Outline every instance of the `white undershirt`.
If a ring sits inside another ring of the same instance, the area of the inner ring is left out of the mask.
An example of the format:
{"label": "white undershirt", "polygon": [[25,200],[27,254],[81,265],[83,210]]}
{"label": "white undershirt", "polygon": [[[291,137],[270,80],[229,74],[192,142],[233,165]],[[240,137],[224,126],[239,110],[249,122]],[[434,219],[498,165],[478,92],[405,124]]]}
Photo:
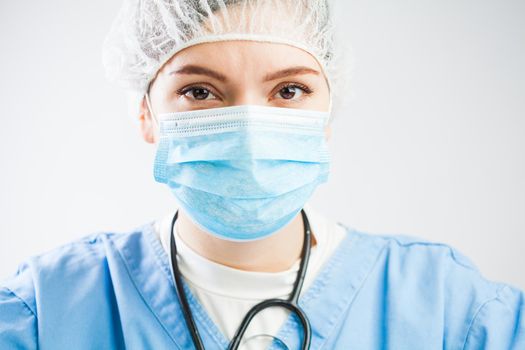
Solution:
{"label": "white undershirt", "polygon": [[[254,272],[237,269],[214,262],[200,255],[186,245],[180,237],[175,224],[174,234],[177,245],[177,261],[182,275],[193,293],[217,327],[229,340],[233,337],[243,318],[252,306],[263,300],[273,298],[288,298],[293,288],[299,267],[299,258],[290,269],[279,272]],[[326,218],[307,203],[304,208],[317,244],[312,248],[309,262],[302,290],[302,294],[306,291],[323,265],[328,259],[345,235],[344,227]],[[245,334],[243,340],[253,337],[247,343],[242,342],[240,349],[256,350],[266,348],[273,338],[267,336],[256,336],[260,335],[276,335],[286,319],[289,313],[285,308],[270,308],[260,312],[252,321]],[[170,225],[176,208],[155,223],[155,229],[166,252],[170,257]]]}

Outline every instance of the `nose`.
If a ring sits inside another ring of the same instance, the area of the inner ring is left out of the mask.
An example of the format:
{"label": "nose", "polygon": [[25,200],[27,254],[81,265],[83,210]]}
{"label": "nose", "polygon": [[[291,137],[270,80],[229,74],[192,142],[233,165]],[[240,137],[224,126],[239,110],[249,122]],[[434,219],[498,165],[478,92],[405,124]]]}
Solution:
{"label": "nose", "polygon": [[239,105],[261,105],[263,106],[268,105],[268,101],[266,99],[255,93],[251,93],[247,88],[241,95],[235,96],[234,97],[231,101],[230,106]]}

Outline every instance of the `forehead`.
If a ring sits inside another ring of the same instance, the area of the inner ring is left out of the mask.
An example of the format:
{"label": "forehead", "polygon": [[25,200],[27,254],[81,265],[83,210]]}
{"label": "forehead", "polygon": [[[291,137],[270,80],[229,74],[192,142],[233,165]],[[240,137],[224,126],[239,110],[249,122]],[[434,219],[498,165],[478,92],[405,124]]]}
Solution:
{"label": "forehead", "polygon": [[219,71],[233,71],[238,73],[241,69],[244,73],[251,72],[264,72],[275,69],[283,69],[292,66],[305,66],[320,71],[321,68],[316,58],[306,51],[294,46],[286,44],[248,40],[225,40],[227,41],[207,42],[191,46],[176,53],[164,66],[160,71],[171,71],[185,64],[204,65]]}

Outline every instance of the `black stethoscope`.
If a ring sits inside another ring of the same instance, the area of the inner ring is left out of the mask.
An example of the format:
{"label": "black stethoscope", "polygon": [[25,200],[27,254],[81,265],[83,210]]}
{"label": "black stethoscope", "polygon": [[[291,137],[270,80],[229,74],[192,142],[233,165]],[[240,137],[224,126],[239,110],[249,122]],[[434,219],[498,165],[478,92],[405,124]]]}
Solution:
{"label": "black stethoscope", "polygon": [[[311,330],[309,321],[305,313],[298,304],[298,300],[304,280],[309,259],[311,246],[311,232],[309,222],[303,208],[301,211],[304,227],[304,238],[302,250],[302,256],[298,273],[291,295],[287,300],[274,298],[262,301],[251,308],[245,316],[229,345],[227,350],[236,350],[239,346],[243,336],[251,321],[257,313],[269,307],[277,306],[286,308],[297,315],[303,328],[304,333],[302,341],[302,350],[309,350],[311,339]],[[195,346],[197,350],[204,350],[203,344],[191,313],[187,299],[182,286],[181,276],[176,257],[177,253],[173,230],[178,216],[178,209],[172,219],[171,230],[171,262],[176,284],[177,292],[187,326],[190,332]]]}

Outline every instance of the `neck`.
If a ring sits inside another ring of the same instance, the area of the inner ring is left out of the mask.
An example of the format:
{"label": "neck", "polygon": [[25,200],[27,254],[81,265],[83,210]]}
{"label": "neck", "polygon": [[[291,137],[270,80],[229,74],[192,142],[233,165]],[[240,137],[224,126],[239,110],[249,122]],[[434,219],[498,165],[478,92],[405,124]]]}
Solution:
{"label": "neck", "polygon": [[[241,270],[261,272],[280,272],[288,269],[301,257],[302,247],[304,239],[304,225],[300,211],[291,222],[267,238],[245,242],[233,242],[216,237],[198,228],[181,208],[177,220],[177,232],[186,245],[202,256],[217,263]],[[312,231],[312,248],[317,243]]]}

